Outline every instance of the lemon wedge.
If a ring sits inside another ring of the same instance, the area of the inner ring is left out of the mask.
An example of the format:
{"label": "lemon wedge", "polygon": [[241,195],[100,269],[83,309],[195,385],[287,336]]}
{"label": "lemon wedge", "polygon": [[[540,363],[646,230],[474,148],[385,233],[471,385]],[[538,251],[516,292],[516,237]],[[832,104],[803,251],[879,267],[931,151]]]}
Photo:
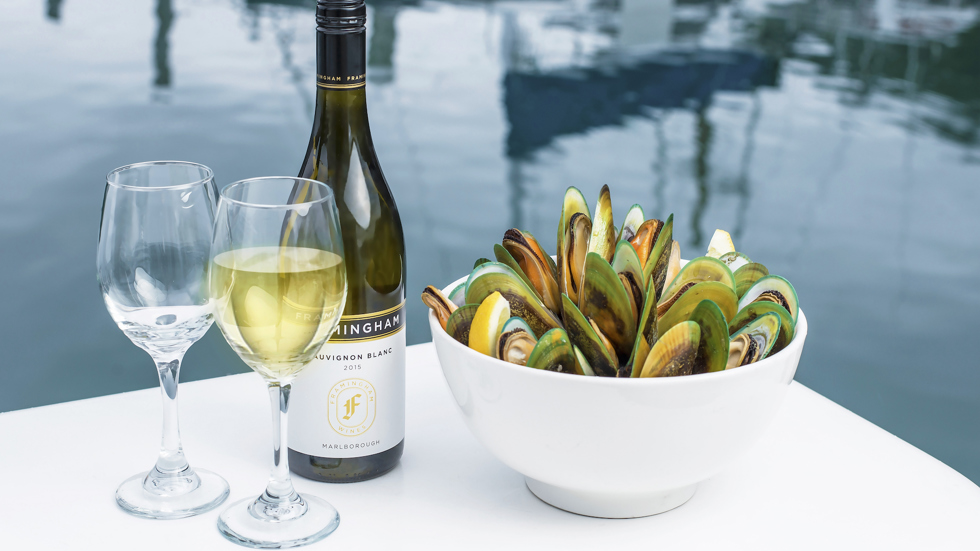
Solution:
{"label": "lemon wedge", "polygon": [[706,257],[707,256],[715,258],[719,258],[723,255],[732,252],[736,252],[733,242],[729,233],[720,229],[716,229],[709,243]]}
{"label": "lemon wedge", "polygon": [[469,345],[472,349],[492,357],[496,357],[497,351],[497,343],[504,325],[511,316],[509,302],[498,292],[494,292],[481,303],[475,314],[470,328]]}

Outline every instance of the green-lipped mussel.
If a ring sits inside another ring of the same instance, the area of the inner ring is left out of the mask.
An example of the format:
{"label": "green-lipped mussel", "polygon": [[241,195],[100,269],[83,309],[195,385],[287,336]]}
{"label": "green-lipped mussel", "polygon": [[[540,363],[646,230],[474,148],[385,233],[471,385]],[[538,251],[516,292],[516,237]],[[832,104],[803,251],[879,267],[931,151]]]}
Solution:
{"label": "green-lipped mussel", "polygon": [[695,321],[685,321],[677,325],[661,336],[648,355],[640,372],[640,377],[660,377],[665,376],[688,375],[693,373],[696,358],[701,336],[701,329]]}
{"label": "green-lipped mussel", "polygon": [[794,337],[795,327],[791,314],[783,307],[777,303],[766,301],[757,301],[747,305],[739,311],[729,324],[728,328],[730,335],[735,333],[760,316],[766,313],[774,312],[780,316],[780,332],[769,354],[777,353],[788,345]]}
{"label": "green-lipped mussel", "polygon": [[763,314],[732,335],[730,339],[729,354],[726,369],[731,369],[749,364],[766,358],[777,339],[780,328],[780,318],[778,314],[772,312]]}
{"label": "green-lipped mussel", "polygon": [[465,346],[469,346],[469,334],[473,319],[480,304],[468,304],[458,308],[450,315],[446,325],[446,330],[449,335]]}
{"label": "green-lipped mussel", "polygon": [[441,291],[430,285],[423,290],[421,298],[426,305],[435,312],[437,318],[440,322],[441,326],[445,329],[448,320],[452,312],[457,309],[457,305],[447,297],[443,295]]}
{"label": "green-lipped mussel", "polygon": [[749,288],[757,281],[763,277],[769,275],[768,269],[763,265],[759,263],[749,263],[735,270],[733,274],[736,282],[736,294],[740,300]]}
{"label": "green-lipped mussel", "polygon": [[689,320],[694,322],[701,328],[700,339],[693,368],[693,374],[720,371],[726,368],[729,352],[729,335],[728,326],[721,310],[716,303],[710,300],[705,300],[700,302],[691,314]]}
{"label": "green-lipped mussel", "polygon": [[579,299],[579,310],[588,318],[592,320],[612,343],[619,358],[629,358],[635,338],[636,324],[630,304],[630,298],[622,282],[609,263],[596,253],[587,253],[584,280]]}
{"label": "green-lipped mussel", "polygon": [[567,333],[571,341],[581,352],[594,372],[601,376],[615,376],[619,367],[618,360],[609,349],[590,323],[568,296],[562,295],[563,309],[562,315]]}
{"label": "green-lipped mussel", "polygon": [[534,368],[564,373],[578,373],[578,367],[573,348],[566,332],[559,328],[550,330],[539,339],[528,357],[526,366]]}
{"label": "green-lipped mussel", "polygon": [[770,301],[781,305],[792,315],[794,325],[798,317],[798,298],[794,288],[785,278],[777,275],[767,275],[757,280],[745,293],[739,301],[739,310],[756,301]]}

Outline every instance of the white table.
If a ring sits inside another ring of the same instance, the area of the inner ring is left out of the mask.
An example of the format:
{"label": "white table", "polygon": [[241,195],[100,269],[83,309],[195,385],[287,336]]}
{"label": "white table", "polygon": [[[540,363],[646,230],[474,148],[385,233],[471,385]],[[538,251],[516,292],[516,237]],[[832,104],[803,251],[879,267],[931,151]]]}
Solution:
{"label": "white table", "polygon": [[[440,370],[432,344],[409,347],[406,452],[399,467],[384,477],[363,483],[332,486],[294,477],[297,490],[326,497],[341,512],[341,525],[334,534],[309,549],[357,550],[416,548],[435,549],[677,549],[908,549],[913,550],[980,549],[980,488],[939,461],[795,382],[775,422],[758,446],[730,469],[702,484],[692,500],[676,510],[644,519],[606,520],[583,517],[557,510],[533,497],[521,477],[488,454],[467,431]],[[221,537],[214,526],[220,509],[193,518],[171,521],[144,520],[128,516],[114,504],[114,489],[123,479],[152,465],[158,444],[161,416],[157,388],[0,414],[0,468],[4,474],[0,513],[0,549],[93,549],[148,550],[241,549]],[[268,396],[258,375],[246,374],[184,384],[180,393],[183,444],[192,465],[220,472],[232,486],[229,502],[260,493],[268,476],[271,448]]]}

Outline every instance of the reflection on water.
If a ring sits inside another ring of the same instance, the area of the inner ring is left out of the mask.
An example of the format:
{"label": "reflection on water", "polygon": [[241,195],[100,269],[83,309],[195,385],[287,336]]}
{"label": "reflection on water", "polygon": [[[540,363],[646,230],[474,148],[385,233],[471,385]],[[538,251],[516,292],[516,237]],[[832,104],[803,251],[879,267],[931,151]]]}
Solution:
{"label": "reflection on water", "polygon": [[157,0],[157,5],[156,12],[158,23],[156,35],[154,43],[154,53],[155,73],[154,85],[163,88],[169,87],[171,78],[168,53],[169,48],[168,35],[174,18],[174,14],[170,0]]}
{"label": "reflection on water", "polygon": [[47,0],[47,9],[46,13],[48,18],[53,21],[58,21],[60,18],[60,11],[63,0]]}
{"label": "reflection on water", "polygon": [[[980,1],[563,0],[482,2],[376,0],[369,3],[368,90],[375,141],[402,212],[409,248],[409,343],[430,338],[418,292],[427,283],[446,284],[467,272],[509,226],[530,230],[551,250],[561,196],[570,184],[594,198],[602,184],[610,183],[616,215],[638,201],[650,216],[676,215],[675,233],[687,258],[699,255],[714,228],[729,228],[740,249],[795,282],[813,330],[797,379],[980,480],[980,429],[968,422],[980,414],[980,376],[964,343],[972,342],[980,271],[980,189]],[[13,0],[0,7],[0,66],[10,78],[0,80],[0,163],[5,191],[0,196],[0,250],[23,266],[0,274],[7,315],[2,329],[8,383],[0,389],[0,411],[155,385],[149,361],[113,326],[96,291],[92,269],[103,174],[117,165],[155,158],[186,158],[210,165],[221,183],[261,174],[294,174],[305,151],[314,104],[314,0],[155,0],[155,4],[105,0],[102,10],[47,0]],[[184,377],[200,378],[245,370],[214,330],[189,352]]]}
{"label": "reflection on water", "polygon": [[367,60],[368,70],[368,78],[372,84],[386,84],[394,81],[394,56],[396,40],[396,30],[395,21],[400,8],[400,4],[388,3],[375,3],[370,22],[371,28],[371,40],[368,47],[369,55]]}

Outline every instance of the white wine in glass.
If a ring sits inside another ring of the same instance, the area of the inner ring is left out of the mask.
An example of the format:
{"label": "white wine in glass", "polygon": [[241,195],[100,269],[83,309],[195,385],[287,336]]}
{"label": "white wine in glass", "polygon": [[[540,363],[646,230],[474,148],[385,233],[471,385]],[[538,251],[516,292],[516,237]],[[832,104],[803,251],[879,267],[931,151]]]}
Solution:
{"label": "white wine in glass", "polygon": [[213,262],[211,281],[221,299],[220,315],[224,316],[222,326],[226,339],[243,360],[265,378],[287,380],[295,376],[311,358],[337,325],[344,300],[345,282],[343,257],[331,252],[313,248],[272,246],[232,250],[216,255]]}
{"label": "white wine in glass", "polygon": [[283,548],[313,543],[332,533],[339,524],[339,514],[329,503],[313,496],[300,496],[293,488],[289,474],[287,448],[287,421],[292,380],[313,358],[337,327],[347,296],[346,270],[337,210],[332,191],[325,184],[299,177],[254,178],[230,184],[221,190],[211,251],[210,286],[217,324],[234,351],[266,381],[272,403],[274,444],[272,474],[264,494],[232,504],[219,516],[218,530],[232,542],[255,548]]}

